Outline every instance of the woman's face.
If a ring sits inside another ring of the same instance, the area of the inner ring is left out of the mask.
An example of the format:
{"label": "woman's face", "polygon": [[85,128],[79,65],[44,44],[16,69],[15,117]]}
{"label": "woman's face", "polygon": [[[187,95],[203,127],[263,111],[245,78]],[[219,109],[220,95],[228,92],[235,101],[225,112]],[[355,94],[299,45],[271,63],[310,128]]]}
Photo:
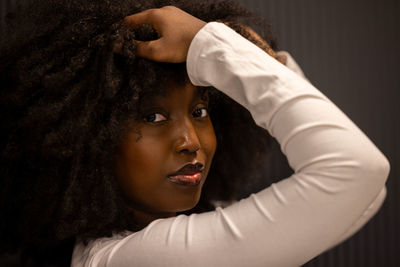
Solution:
{"label": "woman's face", "polygon": [[[173,216],[176,212],[191,209],[197,204],[216,149],[216,138],[211,120],[208,114],[208,97],[207,93],[202,97],[199,90],[189,82],[182,86],[170,85],[165,96],[159,96],[143,103],[139,121],[134,123],[123,140],[118,151],[116,164],[117,178],[134,212],[137,216],[149,221],[157,218]],[[186,165],[191,164],[181,172],[176,176],[176,172]]]}

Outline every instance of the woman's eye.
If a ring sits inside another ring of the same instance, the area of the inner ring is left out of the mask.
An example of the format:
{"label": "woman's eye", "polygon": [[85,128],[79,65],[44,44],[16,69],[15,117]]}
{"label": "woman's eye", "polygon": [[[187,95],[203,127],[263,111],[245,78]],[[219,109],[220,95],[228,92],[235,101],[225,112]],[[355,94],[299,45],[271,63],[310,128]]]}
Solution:
{"label": "woman's eye", "polygon": [[208,115],[208,111],[207,108],[199,108],[197,109],[193,112],[193,115],[196,117],[206,117]]}
{"label": "woman's eye", "polygon": [[166,119],[167,118],[163,115],[159,113],[154,113],[147,115],[144,119],[145,122],[154,122],[152,123],[156,122],[165,121]]}

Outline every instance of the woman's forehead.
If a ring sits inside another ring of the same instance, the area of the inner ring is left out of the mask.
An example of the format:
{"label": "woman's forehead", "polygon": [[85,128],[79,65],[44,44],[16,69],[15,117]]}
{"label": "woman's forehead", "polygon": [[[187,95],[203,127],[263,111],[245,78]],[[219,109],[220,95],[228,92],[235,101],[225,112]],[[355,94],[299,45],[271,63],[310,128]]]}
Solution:
{"label": "woman's forehead", "polygon": [[[140,100],[141,104],[149,104],[161,101],[164,101],[168,99],[172,96],[172,92],[175,90],[189,90],[188,86],[168,86],[168,87],[160,89],[158,92],[154,92],[150,94],[144,94],[141,98]],[[206,87],[203,87],[193,86],[194,91],[192,99],[202,99],[203,101],[207,101],[209,97],[208,95],[208,91]]]}

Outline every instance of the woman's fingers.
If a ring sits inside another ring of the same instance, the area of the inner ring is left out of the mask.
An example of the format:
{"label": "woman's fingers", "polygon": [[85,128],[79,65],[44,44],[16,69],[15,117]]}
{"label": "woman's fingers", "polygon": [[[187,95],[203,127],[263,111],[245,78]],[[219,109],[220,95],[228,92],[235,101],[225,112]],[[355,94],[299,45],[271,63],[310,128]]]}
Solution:
{"label": "woman's fingers", "polygon": [[196,34],[206,23],[198,18],[194,17],[180,9],[173,6],[167,6],[157,9],[149,9],[129,16],[124,19],[125,24],[130,27],[137,28],[144,24],[150,24],[157,32],[160,38],[156,40],[148,41],[137,41],[137,56],[156,61],[176,63],[187,61],[186,60],[188,49],[192,40]]}
{"label": "woman's fingers", "polygon": [[162,38],[161,39],[150,41],[136,41],[137,45],[136,54],[137,56],[152,60],[161,61],[160,55],[158,51],[160,50],[160,42]]}
{"label": "woman's fingers", "polygon": [[128,16],[124,18],[124,23],[129,26],[133,28],[137,28],[141,26],[143,24],[150,24],[153,26],[151,14],[156,9],[149,9],[138,13]]}
{"label": "woman's fingers", "polygon": [[161,39],[150,41],[136,41],[137,45],[136,56],[144,58],[154,61],[162,62],[177,63],[183,62],[186,60],[186,56],[185,52],[181,49],[166,49],[166,47],[172,47],[168,44],[165,44],[166,40],[163,36]]}

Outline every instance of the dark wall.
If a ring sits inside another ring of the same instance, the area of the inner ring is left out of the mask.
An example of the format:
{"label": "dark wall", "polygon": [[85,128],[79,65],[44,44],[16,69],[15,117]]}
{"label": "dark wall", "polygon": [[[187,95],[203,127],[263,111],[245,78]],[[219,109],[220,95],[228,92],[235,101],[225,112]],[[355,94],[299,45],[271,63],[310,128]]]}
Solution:
{"label": "dark wall", "polygon": [[[236,0],[245,6],[258,12],[270,20],[277,33],[281,49],[289,51],[302,68],[309,80],[353,120],[388,158],[391,164],[391,172],[387,183],[388,195],[382,208],[378,213],[361,231],[344,243],[309,262],[306,267],[317,266],[331,267],[341,266],[372,266],[377,267],[400,266],[400,183],[399,179],[400,147],[400,103],[400,0],[353,0],[347,1],[299,0],[295,1],[283,0]],[[284,178],[290,173],[286,160],[275,142],[273,153],[267,172],[269,180],[275,181]]]}

